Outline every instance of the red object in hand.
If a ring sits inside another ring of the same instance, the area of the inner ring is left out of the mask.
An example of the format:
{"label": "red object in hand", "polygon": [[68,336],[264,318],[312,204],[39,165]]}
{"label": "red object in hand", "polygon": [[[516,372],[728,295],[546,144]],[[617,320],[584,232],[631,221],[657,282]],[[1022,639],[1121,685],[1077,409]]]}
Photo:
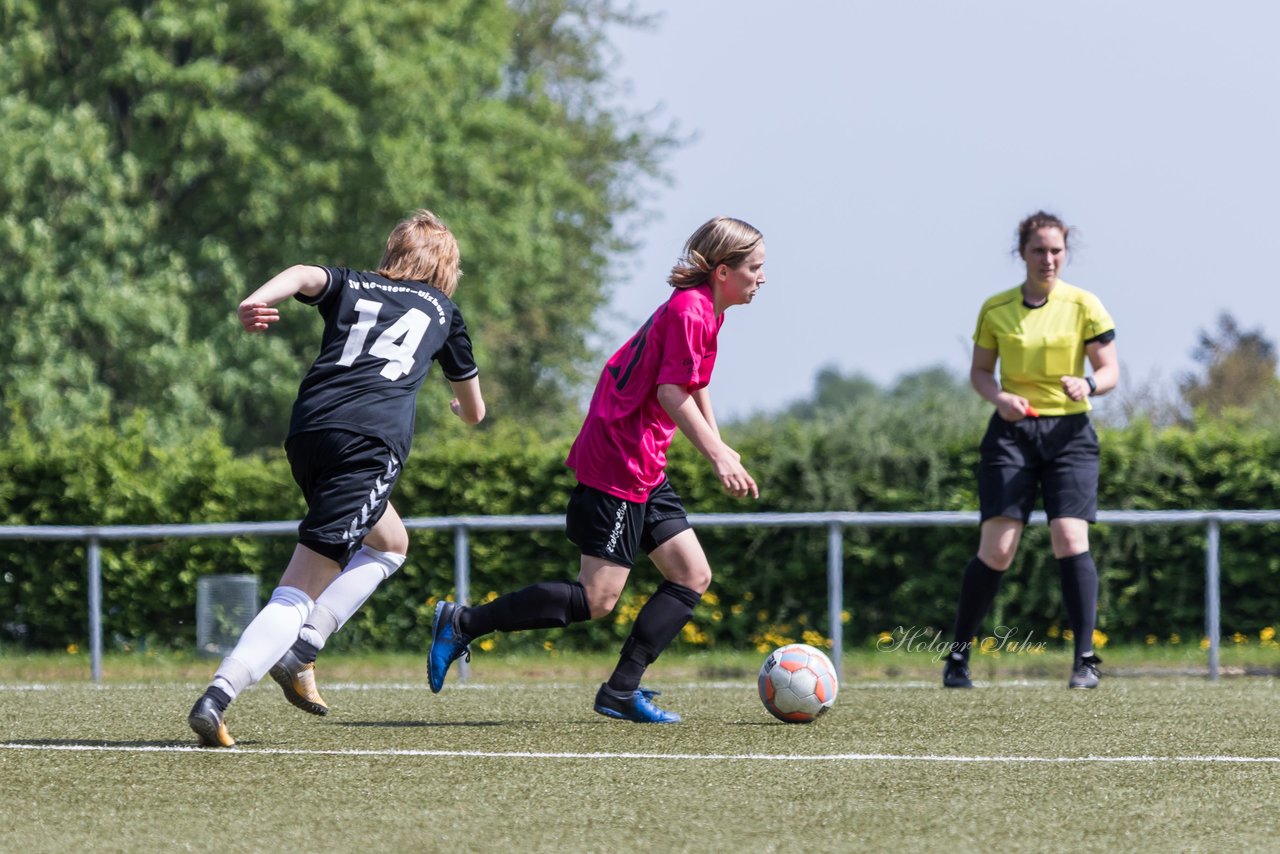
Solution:
{"label": "red object in hand", "polygon": [[1040,413],[1031,406],[1029,404],[1024,411],[1024,415],[1027,417],[1038,418]]}

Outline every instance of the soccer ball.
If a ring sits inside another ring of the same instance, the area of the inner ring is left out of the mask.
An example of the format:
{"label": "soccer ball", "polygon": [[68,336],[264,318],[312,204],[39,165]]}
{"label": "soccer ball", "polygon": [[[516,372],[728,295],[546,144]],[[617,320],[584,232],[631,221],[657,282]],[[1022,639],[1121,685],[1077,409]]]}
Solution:
{"label": "soccer ball", "polygon": [[758,681],[759,695],[766,710],[779,720],[790,723],[810,723],[825,713],[835,702],[838,690],[838,679],[834,666],[826,654],[810,645],[796,643],[780,647],[767,656],[759,672]]}

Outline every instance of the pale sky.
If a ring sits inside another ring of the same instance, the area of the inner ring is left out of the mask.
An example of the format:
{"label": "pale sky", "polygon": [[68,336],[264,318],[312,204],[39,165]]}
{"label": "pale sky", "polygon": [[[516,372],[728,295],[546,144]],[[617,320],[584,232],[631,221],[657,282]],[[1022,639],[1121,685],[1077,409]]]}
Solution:
{"label": "pale sky", "polygon": [[1276,341],[1280,336],[1280,287],[1275,270],[1280,188],[1280,2],[1091,1],[1071,3],[951,2],[767,2],[763,0],[638,0],[640,10],[662,13],[656,30],[614,33],[617,77],[630,83],[629,110],[655,110],[654,122],[696,137],[666,160],[673,186],[654,188],[647,201],[658,214],[635,235],[642,243],[629,277],[617,283],[606,321],[615,347],[667,296],[666,275],[691,231],[715,214],[747,219],[766,235],[768,281],[751,305],[728,310],[710,393],[721,420],[779,408],[812,392],[814,373],[827,364],[888,385],[902,374],[939,364],[967,376],[973,327],[983,299],[1020,282],[1025,268],[1011,254],[1017,221],[1040,207],[1057,213],[1079,232],[1063,279],[1097,293],[1115,320],[1125,387],[1168,385],[1195,365],[1190,356],[1200,329],[1213,330],[1222,311]]}

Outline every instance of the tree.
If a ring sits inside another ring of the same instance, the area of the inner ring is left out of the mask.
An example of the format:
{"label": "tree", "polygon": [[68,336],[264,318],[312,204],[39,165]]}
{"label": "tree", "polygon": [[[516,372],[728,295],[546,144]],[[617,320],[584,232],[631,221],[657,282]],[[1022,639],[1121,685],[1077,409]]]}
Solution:
{"label": "tree", "polygon": [[1230,314],[1223,313],[1218,319],[1216,335],[1202,330],[1192,356],[1203,368],[1202,374],[1185,374],[1178,383],[1184,400],[1194,410],[1203,410],[1216,418],[1230,409],[1252,409],[1262,406],[1274,408],[1280,389],[1276,376],[1277,358],[1275,345],[1265,337],[1260,330],[1244,331]]}
{"label": "tree", "polygon": [[961,420],[969,418],[979,419],[987,406],[973,391],[967,382],[940,366],[922,369],[902,375],[888,389],[882,389],[871,379],[860,373],[845,375],[832,365],[819,370],[814,381],[814,389],[810,398],[790,405],[783,417],[811,420],[836,416],[858,410],[892,410],[900,413],[921,415],[936,411]]}
{"label": "tree", "polygon": [[[50,276],[74,276],[74,293],[60,294],[59,316],[33,337],[5,317],[0,333],[44,342],[6,351],[5,371],[24,373],[30,395],[4,393],[5,411],[51,426],[104,413],[113,422],[140,408],[172,424],[219,423],[239,448],[278,442],[298,380],[314,353],[318,319],[292,311],[270,336],[244,337],[234,320],[234,306],[245,293],[283,266],[300,261],[375,267],[389,227],[417,207],[430,207],[452,225],[462,247],[465,276],[458,297],[474,333],[494,412],[558,413],[569,401],[588,351],[586,338],[607,286],[605,262],[631,247],[617,236],[671,139],[604,105],[609,83],[601,60],[606,25],[640,25],[644,20],[603,0],[448,0],[354,3],[337,0],[238,0],[194,5],[176,0],[10,0],[0,16],[0,130],[6,135],[5,182],[0,208],[6,250],[23,260],[18,287],[31,301],[48,292]],[[443,417],[442,385],[424,396],[419,418]],[[7,150],[15,132],[24,139],[21,151]]]}

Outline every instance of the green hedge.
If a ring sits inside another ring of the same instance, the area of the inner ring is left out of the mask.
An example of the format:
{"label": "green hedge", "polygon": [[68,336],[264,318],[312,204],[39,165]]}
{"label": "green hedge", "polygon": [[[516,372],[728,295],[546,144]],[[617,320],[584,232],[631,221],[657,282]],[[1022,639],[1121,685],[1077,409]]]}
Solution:
{"label": "green hedge", "polygon": [[[5,525],[190,523],[297,519],[304,510],[281,454],[238,459],[211,433],[169,448],[148,439],[146,425],[137,423],[123,433],[94,426],[63,436],[36,436],[18,429],[0,452],[0,519]],[[972,510],[976,504],[974,475],[981,422],[938,414],[906,417],[853,414],[827,423],[764,422],[740,426],[730,437],[763,488],[758,503],[725,497],[704,461],[681,439],[672,449],[669,476],[692,512]],[[1216,422],[1194,431],[1138,425],[1103,432],[1103,509],[1280,508],[1280,436]],[[826,636],[826,530],[705,528],[699,530],[717,577],[681,642],[701,647],[758,645]],[[257,573],[265,596],[275,584],[294,544],[289,536],[113,541],[103,543],[104,629],[113,648],[193,645],[196,578],[207,573]],[[420,437],[396,491],[396,506],[405,517],[471,514],[560,514],[573,480],[561,463],[570,441],[505,430],[469,431],[459,427],[440,437]],[[895,629],[950,627],[960,572],[976,548],[977,526],[846,530],[846,640],[857,643]],[[1093,550],[1103,576],[1099,629],[1114,639],[1199,639],[1203,632],[1204,526],[1100,526],[1093,533]],[[88,633],[85,555],[81,544],[0,540],[0,642],[43,650],[83,643]],[[334,648],[425,649],[436,597],[452,595],[453,534],[414,531],[409,561],[332,642]],[[1276,624],[1280,558],[1274,526],[1225,525],[1221,539],[1223,633],[1252,635]],[[533,532],[472,532],[472,598],[479,599],[542,579],[574,576],[578,555],[559,530]],[[1064,627],[1057,572],[1043,525],[1027,530],[1020,556],[996,604],[994,620],[1042,638]],[[655,584],[656,571],[644,560],[611,620],[558,630],[490,638],[502,648],[540,646],[612,648]]]}

